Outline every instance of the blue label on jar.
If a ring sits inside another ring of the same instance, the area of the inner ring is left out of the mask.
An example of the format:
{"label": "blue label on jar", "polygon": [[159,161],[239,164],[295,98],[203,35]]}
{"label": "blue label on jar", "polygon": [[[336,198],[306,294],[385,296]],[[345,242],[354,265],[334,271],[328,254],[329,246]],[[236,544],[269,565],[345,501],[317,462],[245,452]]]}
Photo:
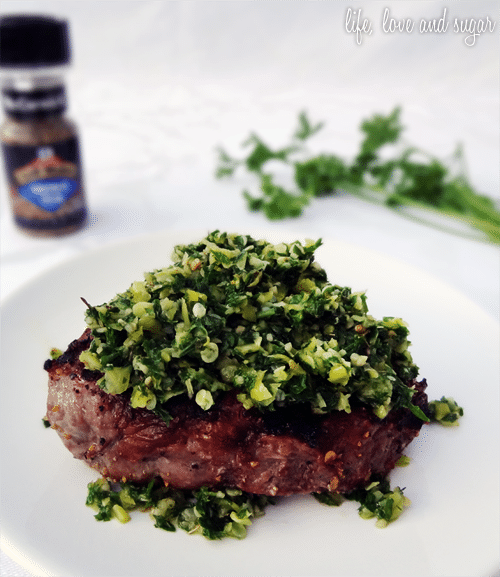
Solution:
{"label": "blue label on jar", "polygon": [[48,178],[50,179],[36,180],[28,183],[18,188],[18,192],[21,196],[35,205],[49,212],[54,212],[60,208],[62,204],[72,196],[77,191],[79,186],[77,181],[69,178]]}

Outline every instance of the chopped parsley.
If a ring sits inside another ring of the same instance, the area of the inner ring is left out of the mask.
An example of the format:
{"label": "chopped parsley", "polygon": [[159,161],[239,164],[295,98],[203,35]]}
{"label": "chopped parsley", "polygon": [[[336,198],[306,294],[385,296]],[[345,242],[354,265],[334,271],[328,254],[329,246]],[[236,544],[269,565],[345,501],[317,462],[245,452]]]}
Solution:
{"label": "chopped parsley", "polygon": [[[86,504],[96,512],[95,519],[99,521],[109,521],[113,519],[125,524],[131,520],[130,512],[135,511],[148,512],[156,528],[171,532],[181,529],[192,535],[197,534],[211,540],[218,540],[229,537],[240,539],[246,538],[249,527],[255,519],[264,516],[267,506],[276,504],[276,498],[248,493],[238,489],[224,488],[213,489],[205,487],[195,490],[181,490],[168,487],[159,480],[152,480],[147,485],[131,482],[113,483],[102,478],[88,484]],[[356,490],[344,495],[326,492],[312,494],[317,501],[328,506],[339,506],[346,500],[357,501],[359,505],[358,511],[361,518],[366,519],[377,518],[376,526],[382,528],[396,520],[410,503],[399,487],[391,490],[388,479],[370,482],[365,488]]]}
{"label": "chopped parsley", "polygon": [[205,410],[210,410],[221,392],[236,389],[239,401],[247,408],[256,407],[262,411],[294,403],[308,404],[313,412],[322,414],[338,410],[350,412],[352,400],[366,404],[382,419],[394,408],[406,407],[424,421],[430,420],[411,400],[414,391],[408,384],[419,373],[408,349],[408,327],[402,319],[388,316],[379,321],[369,314],[365,293],[329,283],[325,270],[315,261],[314,254],[322,240],[274,244],[246,236],[215,231],[197,243],[175,247],[172,266],[150,272],[105,304],[87,307],[86,320],[93,337],[90,347],[79,357],[88,369],[103,373],[98,385],[108,393],[128,395],[131,406],[150,409],[169,422],[168,400],[177,395],[187,395]]}
{"label": "chopped parsley", "polygon": [[[126,396],[132,407],[148,408],[169,423],[168,400],[175,396],[186,395],[208,412],[222,392],[235,388],[243,407],[266,411],[293,403],[307,404],[315,414],[339,411],[351,412],[351,402],[366,404],[381,419],[391,410],[404,407],[426,422],[431,420],[447,426],[456,425],[463,411],[450,396],[430,403],[430,418],[410,402],[414,391],[410,384],[419,372],[409,352],[408,325],[398,317],[375,318],[368,313],[366,293],[329,283],[325,270],[315,261],[315,252],[322,240],[274,244],[247,236],[214,231],[197,243],[175,246],[172,265],[150,272],[108,302],[94,307],[87,302],[86,321],[93,337],[90,347],[79,356],[88,369],[103,374],[97,384],[109,394]],[[94,509],[96,520],[129,522],[131,510],[148,511],[156,527],[169,531],[182,530],[211,539],[244,538],[253,520],[263,515],[273,498],[246,493],[238,489],[203,487],[194,491],[174,489],[155,479],[148,484],[129,482],[113,483],[103,478],[89,484],[86,504]],[[345,499],[358,501],[361,518],[376,518],[380,528],[395,520],[409,503],[399,487],[391,491],[388,480],[372,480],[366,487],[344,495],[329,492],[312,494],[321,503],[338,507]],[[303,123],[302,135],[319,128]],[[405,467],[409,458],[401,457],[397,464]]]}
{"label": "chopped parsley", "polygon": [[108,521],[112,519],[125,523],[130,520],[130,512],[136,510],[149,512],[155,527],[171,532],[179,528],[191,534],[199,534],[210,540],[217,540],[227,537],[241,539],[246,537],[247,529],[252,523],[253,519],[264,515],[265,506],[275,503],[274,498],[250,494],[237,489],[224,488],[214,490],[204,487],[194,491],[173,489],[153,479],[147,486],[129,481],[114,485],[102,477],[95,482],[89,483],[86,504],[96,511],[95,518],[100,521]]}
{"label": "chopped parsley", "polygon": [[360,504],[358,510],[360,516],[364,519],[377,518],[376,526],[380,528],[384,528],[390,523],[396,520],[401,514],[411,503],[403,494],[404,489],[397,487],[393,490],[391,490],[388,479],[384,479],[370,482],[365,488],[358,489],[344,495],[326,492],[313,494],[316,500],[323,504],[330,506],[340,506],[345,500],[356,501]]}
{"label": "chopped parsley", "polygon": [[430,416],[431,420],[445,426],[451,427],[451,426],[459,426],[459,418],[463,416],[464,412],[462,407],[460,407],[452,397],[441,397],[441,399],[432,401],[429,404]]}
{"label": "chopped parsley", "polygon": [[346,496],[350,500],[358,501],[360,504],[358,511],[360,516],[364,519],[377,518],[376,526],[380,528],[386,527],[390,523],[396,520],[407,507],[411,504],[408,498],[405,497],[401,488],[397,487],[393,490],[391,490],[388,480],[385,479],[381,481],[375,481],[371,483],[363,489],[353,491]]}

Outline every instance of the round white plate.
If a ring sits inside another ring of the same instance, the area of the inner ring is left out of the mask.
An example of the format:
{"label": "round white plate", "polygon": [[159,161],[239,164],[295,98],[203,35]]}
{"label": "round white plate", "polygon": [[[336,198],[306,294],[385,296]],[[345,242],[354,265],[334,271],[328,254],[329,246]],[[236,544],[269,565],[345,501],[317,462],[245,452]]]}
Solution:
{"label": "round white plate", "polygon": [[[98,523],[85,505],[86,484],[98,476],[83,463],[72,458],[53,431],[43,427],[47,385],[43,364],[52,347],[64,348],[84,331],[84,306],[80,297],[98,305],[125,289],[146,271],[169,265],[173,245],[202,239],[208,230],[143,236],[90,251],[41,275],[2,304],[0,416],[1,482],[1,546],[18,562],[37,575],[69,577],[232,576],[448,576],[488,576],[499,567],[499,326],[460,293],[425,273],[389,257],[352,245],[326,240],[316,255],[333,283],[367,291],[369,310],[375,317],[400,316],[409,322],[413,356],[428,384],[428,397],[453,396],[466,412],[458,428],[446,429],[436,425],[426,426],[407,451],[413,462],[391,474],[391,485],[405,487],[412,504],[399,520],[384,530],[358,516],[355,502],[333,509],[317,503],[311,496],[284,499],[251,526],[246,540],[213,542],[178,531],[172,534],[154,528],[147,514],[135,513],[130,524]],[[277,242],[304,238],[274,231],[239,231]]]}

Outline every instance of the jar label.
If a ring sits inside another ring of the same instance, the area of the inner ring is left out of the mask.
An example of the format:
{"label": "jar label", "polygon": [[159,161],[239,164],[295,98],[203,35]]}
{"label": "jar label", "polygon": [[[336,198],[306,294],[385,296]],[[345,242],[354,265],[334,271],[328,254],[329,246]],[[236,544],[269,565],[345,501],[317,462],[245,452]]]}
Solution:
{"label": "jar label", "polygon": [[36,180],[19,187],[18,192],[21,196],[35,205],[50,212],[58,210],[62,205],[67,200],[78,190],[78,182],[72,179],[64,178],[60,179],[54,178],[43,180]]}
{"label": "jar label", "polygon": [[61,113],[65,111],[67,105],[64,86],[54,86],[56,87],[42,88],[26,91],[10,88],[6,88],[2,90],[2,102],[5,112],[10,116],[20,119],[25,119],[41,117],[48,114]]}
{"label": "jar label", "polygon": [[35,220],[37,225],[41,224],[39,219],[57,217],[59,213],[67,213],[71,210],[80,210],[84,205],[83,192],[81,188],[81,180],[78,145],[76,136],[63,141],[41,146],[2,144],[7,175],[9,183],[15,216]]}

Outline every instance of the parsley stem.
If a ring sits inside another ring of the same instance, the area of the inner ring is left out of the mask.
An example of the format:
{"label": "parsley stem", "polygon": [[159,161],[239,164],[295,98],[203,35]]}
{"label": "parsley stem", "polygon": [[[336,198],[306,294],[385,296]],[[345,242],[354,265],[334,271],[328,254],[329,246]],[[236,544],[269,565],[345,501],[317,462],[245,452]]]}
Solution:
{"label": "parsley stem", "polygon": [[[500,224],[472,215],[466,215],[456,210],[437,208],[423,202],[405,197],[396,197],[399,202],[392,205],[387,204],[388,193],[382,189],[374,187],[361,187],[348,182],[344,182],[339,185],[340,190],[374,204],[387,207],[403,217],[447,233],[457,235],[472,240],[500,244]],[[483,232],[488,237],[488,241],[472,232],[466,232],[436,221],[421,215],[417,216],[403,209],[406,208],[417,209],[423,213],[451,219],[473,227]]]}

